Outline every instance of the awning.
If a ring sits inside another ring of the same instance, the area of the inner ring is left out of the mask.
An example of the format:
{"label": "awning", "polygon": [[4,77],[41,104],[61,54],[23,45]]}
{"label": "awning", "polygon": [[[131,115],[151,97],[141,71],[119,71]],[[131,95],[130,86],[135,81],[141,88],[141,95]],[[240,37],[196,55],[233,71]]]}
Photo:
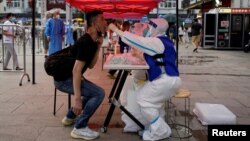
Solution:
{"label": "awning", "polygon": [[122,18],[127,16],[130,17],[137,17],[141,16],[141,17],[150,12],[153,8],[157,7],[158,3],[162,0],[67,0],[65,1],[71,5],[71,6],[75,7],[80,10],[86,12],[96,10],[101,10],[101,11],[109,13],[110,14],[106,14],[106,17],[113,15],[115,17],[120,17],[116,14],[120,14]]}
{"label": "awning", "polygon": [[200,0],[200,1],[190,5],[184,8],[184,10],[195,9],[201,9],[203,4],[205,4],[214,0]]}

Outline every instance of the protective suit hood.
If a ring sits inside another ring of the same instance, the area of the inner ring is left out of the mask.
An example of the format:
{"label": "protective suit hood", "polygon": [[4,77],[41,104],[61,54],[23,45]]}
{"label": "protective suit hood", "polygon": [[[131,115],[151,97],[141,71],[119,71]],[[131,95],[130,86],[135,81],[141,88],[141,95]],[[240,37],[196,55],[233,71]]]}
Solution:
{"label": "protective suit hood", "polygon": [[148,24],[144,23],[140,23],[138,22],[136,23],[132,26],[132,31],[131,32],[135,34],[140,36],[144,36],[144,38],[149,29],[148,28]]}
{"label": "protective suit hood", "polygon": [[158,19],[150,19],[149,24],[149,30],[147,34],[147,37],[154,37],[162,35],[164,35],[169,26],[167,21],[166,20],[161,18],[156,18]]}

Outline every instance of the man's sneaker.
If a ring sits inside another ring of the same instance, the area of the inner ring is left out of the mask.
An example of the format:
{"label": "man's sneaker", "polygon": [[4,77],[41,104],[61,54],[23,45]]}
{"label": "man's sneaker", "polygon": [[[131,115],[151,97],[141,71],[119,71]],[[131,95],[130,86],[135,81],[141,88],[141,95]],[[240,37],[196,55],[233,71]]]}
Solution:
{"label": "man's sneaker", "polygon": [[80,139],[91,140],[95,139],[99,137],[99,133],[90,129],[87,127],[83,128],[78,129],[74,128],[71,133],[71,137],[73,138]]}
{"label": "man's sneaker", "polygon": [[76,118],[72,119],[67,117],[66,115],[62,120],[62,124],[65,126],[69,126],[73,124],[76,120]]}

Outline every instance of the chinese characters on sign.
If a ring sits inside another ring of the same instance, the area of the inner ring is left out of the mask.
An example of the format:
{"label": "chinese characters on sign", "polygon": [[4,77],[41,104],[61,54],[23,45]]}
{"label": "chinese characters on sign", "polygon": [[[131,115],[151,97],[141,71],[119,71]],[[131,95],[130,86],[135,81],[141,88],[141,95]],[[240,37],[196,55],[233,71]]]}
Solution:
{"label": "chinese characters on sign", "polygon": [[47,0],[47,10],[49,10],[55,8],[60,8],[65,10],[66,6],[66,4],[64,0]]}

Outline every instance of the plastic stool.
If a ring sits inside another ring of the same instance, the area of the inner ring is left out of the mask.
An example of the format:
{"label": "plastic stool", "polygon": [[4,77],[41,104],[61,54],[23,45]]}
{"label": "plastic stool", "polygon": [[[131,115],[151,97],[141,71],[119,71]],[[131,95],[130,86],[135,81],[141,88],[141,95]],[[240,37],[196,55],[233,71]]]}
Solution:
{"label": "plastic stool", "polygon": [[[53,114],[55,117],[56,111],[56,98],[57,94],[57,90],[55,87],[54,94],[54,105]],[[68,109],[72,108],[71,107],[71,94],[68,94]]]}
{"label": "plastic stool", "polygon": [[[190,125],[189,115],[190,113],[190,100],[191,92],[190,94],[189,90],[185,89],[179,89],[177,93],[173,98],[178,98],[176,99],[183,98],[184,98],[185,102],[184,109],[184,125],[176,123],[170,124],[168,124],[177,130],[179,129],[184,130],[185,135],[181,136],[179,134],[179,137],[171,136],[174,138],[179,138],[183,139],[184,138],[188,138],[192,136],[191,130],[189,125]],[[170,98],[167,102],[167,123],[169,119],[169,110],[171,106],[171,104],[173,104],[171,100]]]}

